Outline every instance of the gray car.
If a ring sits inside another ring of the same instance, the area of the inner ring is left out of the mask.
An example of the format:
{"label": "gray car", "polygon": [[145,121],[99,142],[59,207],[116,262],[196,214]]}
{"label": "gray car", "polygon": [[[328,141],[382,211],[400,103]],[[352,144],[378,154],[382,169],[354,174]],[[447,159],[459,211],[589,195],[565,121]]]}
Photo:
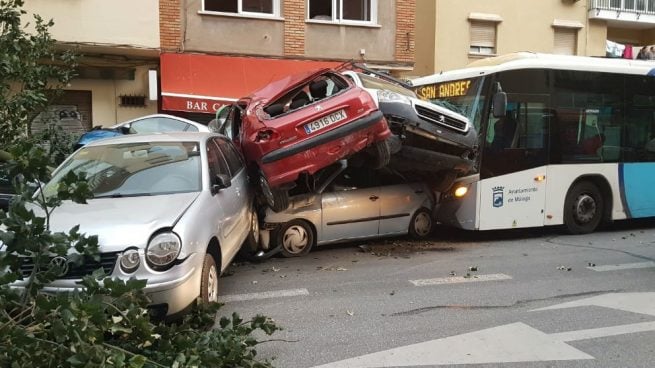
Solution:
{"label": "gray car", "polygon": [[[50,215],[52,231],[67,231],[79,223],[81,233],[98,236],[102,261],[78,267],[71,264],[59,279],[47,287],[45,291],[65,291],[78,287],[77,283],[81,277],[100,267],[110,276],[124,279],[135,278],[148,280],[145,289],[158,313],[169,315],[182,311],[199,297],[205,301],[218,301],[219,274],[225,270],[244,242],[257,243],[259,233],[258,222],[243,160],[233,144],[223,136],[210,133],[170,133],[154,135],[131,135],[90,143],[68,158],[53,174],[53,178],[43,189],[46,195],[56,192],[57,183],[69,172],[84,173],[94,194],[94,198],[84,205],[66,201]],[[29,274],[31,265],[27,262],[23,264],[23,274]]]}
{"label": "gray car", "polygon": [[433,210],[436,199],[428,186],[422,183],[407,183],[404,177],[387,169],[373,171],[362,168],[350,168],[337,172],[313,193],[303,194],[292,197],[288,210],[277,213],[267,210],[261,235],[263,249],[278,247],[285,258],[305,255],[315,246],[353,240],[409,234],[416,238],[424,238],[431,234],[433,227]]}

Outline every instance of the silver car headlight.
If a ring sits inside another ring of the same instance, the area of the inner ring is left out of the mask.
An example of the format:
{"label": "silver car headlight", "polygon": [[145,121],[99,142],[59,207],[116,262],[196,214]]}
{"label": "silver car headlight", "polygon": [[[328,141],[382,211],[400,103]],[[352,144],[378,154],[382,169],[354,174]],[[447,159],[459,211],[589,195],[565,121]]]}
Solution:
{"label": "silver car headlight", "polygon": [[175,261],[181,250],[181,242],[178,236],[172,232],[162,232],[153,237],[146,248],[146,259],[150,267],[156,270],[166,270]]}
{"label": "silver car headlight", "polygon": [[140,264],[140,257],[137,249],[131,248],[123,252],[120,258],[120,265],[122,270],[126,273],[131,273],[137,270]]}
{"label": "silver car headlight", "polygon": [[412,104],[409,98],[398,93],[387,90],[378,90],[378,98],[379,102],[387,103],[391,102],[392,103],[399,103]]}

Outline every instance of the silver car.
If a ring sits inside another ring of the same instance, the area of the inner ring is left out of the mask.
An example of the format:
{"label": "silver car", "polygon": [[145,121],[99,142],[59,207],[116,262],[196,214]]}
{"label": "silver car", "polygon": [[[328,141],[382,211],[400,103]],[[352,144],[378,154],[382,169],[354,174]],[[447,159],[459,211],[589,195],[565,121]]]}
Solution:
{"label": "silver car", "polygon": [[432,232],[435,198],[428,186],[422,183],[406,183],[405,178],[386,169],[373,171],[362,168],[349,168],[343,171],[339,170],[321,186],[316,190],[317,194],[302,194],[291,198],[289,208],[282,212],[276,213],[268,208],[262,229],[262,245],[264,249],[279,247],[282,255],[286,257],[302,256],[308,253],[314,245],[320,245],[351,240],[409,234],[417,238],[425,238]]}
{"label": "silver car", "polygon": [[[131,135],[91,143],[70,156],[53,174],[53,178],[43,189],[46,195],[56,192],[57,185],[68,172],[84,173],[95,196],[86,205],[66,201],[51,214],[51,230],[56,231],[67,231],[79,223],[81,233],[98,236],[102,261],[77,267],[71,264],[58,280],[49,285],[46,291],[64,291],[79,287],[76,283],[83,276],[100,267],[110,276],[124,279],[135,278],[148,280],[145,289],[158,313],[170,315],[182,311],[199,297],[205,301],[218,301],[219,274],[225,270],[244,242],[257,243],[259,234],[258,221],[243,160],[233,144],[223,136],[210,133],[170,133],[154,135]],[[22,272],[29,274],[31,265],[25,262]]]}
{"label": "silver car", "polygon": [[217,132],[205,125],[183,118],[166,114],[152,114],[123,122],[108,128],[97,127],[83,134],[74,145],[74,150],[92,142],[122,135],[133,134],[147,134],[177,132]]}

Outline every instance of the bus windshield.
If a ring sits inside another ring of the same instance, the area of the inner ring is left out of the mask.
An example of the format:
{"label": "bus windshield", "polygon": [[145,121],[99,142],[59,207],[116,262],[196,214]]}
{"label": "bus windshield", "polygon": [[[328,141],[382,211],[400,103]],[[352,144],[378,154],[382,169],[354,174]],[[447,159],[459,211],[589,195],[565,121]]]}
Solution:
{"label": "bus windshield", "polygon": [[485,101],[485,97],[482,92],[485,79],[483,76],[478,78],[472,78],[417,86],[416,91],[417,95],[422,99],[456,112],[468,118],[479,132]]}

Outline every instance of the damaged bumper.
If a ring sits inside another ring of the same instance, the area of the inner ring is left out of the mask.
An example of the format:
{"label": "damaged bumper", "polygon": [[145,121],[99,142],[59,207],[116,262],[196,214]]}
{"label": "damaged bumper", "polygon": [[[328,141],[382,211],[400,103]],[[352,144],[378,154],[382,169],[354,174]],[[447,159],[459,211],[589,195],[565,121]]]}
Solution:
{"label": "damaged bumper", "polygon": [[474,128],[469,125],[466,119],[463,120],[457,119],[449,114],[443,113],[431,107],[427,107],[421,104],[415,103],[410,104],[404,103],[380,102],[380,109],[384,114],[390,124],[392,131],[396,134],[413,135],[449,145],[462,152],[473,149],[477,143],[477,135]]}

